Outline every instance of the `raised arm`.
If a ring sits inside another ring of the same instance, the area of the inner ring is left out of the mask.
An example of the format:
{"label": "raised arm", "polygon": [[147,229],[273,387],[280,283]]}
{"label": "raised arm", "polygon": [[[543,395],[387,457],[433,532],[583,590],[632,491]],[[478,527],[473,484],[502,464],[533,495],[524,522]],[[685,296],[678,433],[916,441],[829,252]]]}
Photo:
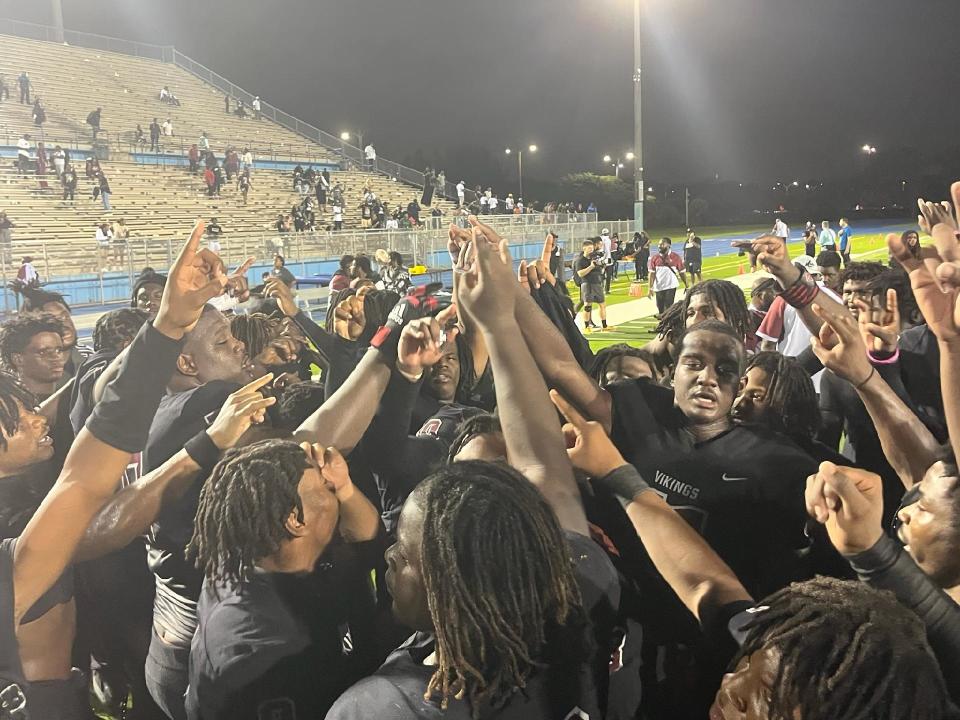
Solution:
{"label": "raised arm", "polygon": [[130,346],[119,373],[107,389],[71,448],[59,477],[18,540],[14,557],[15,617],[17,621],[56,580],[70,561],[91,520],[112,494],[131,455],[143,449],[152,419],[181,350],[184,335],[196,325],[205,303],[223,291],[228,281],[218,256],[199,248],[204,226],[202,221],[197,223],[191,236],[172,267],[165,287],[160,309],[154,323],[145,325]]}
{"label": "raised arm", "polygon": [[[509,289],[515,296],[515,316],[524,340],[540,372],[549,386],[560,390],[590,417],[602,422],[606,428],[612,426],[611,404],[610,397],[581,367],[563,336],[543,312],[532,297],[517,282]],[[461,242],[466,242],[466,235],[460,235]],[[471,222],[478,221],[472,215]]]}
{"label": "raised arm", "polygon": [[811,309],[823,323],[819,336],[811,339],[813,351],[825,366],[853,386],[864,403],[874,423],[884,454],[908,489],[921,480],[927,469],[939,457],[939,444],[919,419],[894,392],[871,363],[867,353],[867,348],[857,322],[846,308],[835,304],[824,308],[815,303]]}
{"label": "raised arm", "polygon": [[273,379],[273,374],[267,374],[230,395],[211,426],[187,443],[185,447],[158,468],[113,495],[88,527],[79,545],[74,559],[80,561],[94,559],[123,548],[148,529],[165,506],[181,497],[194,481],[201,470],[211,471],[222,452],[236,444],[251,425],[262,422],[267,407],[277,402],[274,396],[265,397],[258,391]]}
{"label": "raised arm", "polygon": [[476,323],[483,335],[490,353],[498,407],[509,463],[536,485],[556,514],[563,528],[585,535],[589,534],[586,517],[570,463],[566,454],[555,411],[550,404],[547,387],[519,330],[514,314],[517,292],[507,242],[488,226],[477,223],[473,231],[472,251],[476,254],[470,268],[464,267],[460,295],[460,309]]}
{"label": "raised arm", "polygon": [[657,569],[691,613],[701,620],[713,610],[734,602],[750,601],[751,597],[732,571],[699,534],[644,481],[632,465],[627,464],[600,424],[586,419],[556,391],[551,391],[551,399],[567,420],[564,430],[567,440],[569,457],[575,466],[594,478],[593,482],[616,494],[625,504],[626,511],[640,539]]}

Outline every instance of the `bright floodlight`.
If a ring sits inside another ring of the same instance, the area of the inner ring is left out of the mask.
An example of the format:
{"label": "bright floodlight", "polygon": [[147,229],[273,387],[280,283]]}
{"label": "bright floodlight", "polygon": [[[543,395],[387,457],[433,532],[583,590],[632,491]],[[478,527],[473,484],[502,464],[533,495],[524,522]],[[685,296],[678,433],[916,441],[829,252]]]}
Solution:
{"label": "bright floodlight", "polygon": [[799,181],[793,181],[792,185],[795,187],[799,186]]}
{"label": "bright floodlight", "polygon": [[537,151],[537,145],[533,144],[531,144],[528,149],[532,153]]}
{"label": "bright floodlight", "polygon": [[340,135],[340,139],[345,141],[350,139],[350,133],[346,132],[342,132]]}
{"label": "bright floodlight", "polygon": [[604,155],[603,160],[605,162],[611,162],[612,159],[610,155]]}
{"label": "bright floodlight", "polygon": [[617,167],[619,168],[623,168],[624,166],[624,164],[622,163],[618,163]]}
{"label": "bright floodlight", "polygon": [[628,152],[625,157],[628,161],[632,160],[636,157],[635,156],[633,152]]}
{"label": "bright floodlight", "polygon": [[511,154],[511,150],[510,148],[506,148],[504,153],[508,155]]}

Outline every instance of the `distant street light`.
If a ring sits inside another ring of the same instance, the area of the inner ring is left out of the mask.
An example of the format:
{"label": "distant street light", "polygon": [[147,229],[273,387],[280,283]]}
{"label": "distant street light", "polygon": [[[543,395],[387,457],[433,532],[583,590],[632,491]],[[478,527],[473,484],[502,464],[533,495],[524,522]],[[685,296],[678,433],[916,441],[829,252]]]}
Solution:
{"label": "distant street light", "polygon": [[[603,162],[614,168],[616,177],[619,178],[619,170],[625,167],[621,158],[619,157],[614,161],[612,157],[608,154],[603,156]],[[622,158],[631,161],[635,159],[635,154],[631,151],[627,151]]]}
{"label": "distant street light", "polygon": [[[518,148],[517,152],[518,164],[518,170],[519,192],[518,199],[523,199],[523,193],[522,162],[523,150]],[[530,153],[536,153],[538,149],[537,144],[530,144],[526,150]],[[505,149],[505,155],[511,155],[513,151],[509,147]]]}
{"label": "distant street light", "polygon": [[873,155],[877,153],[877,148],[874,146],[868,144],[864,144],[861,149],[864,154],[869,155]]}

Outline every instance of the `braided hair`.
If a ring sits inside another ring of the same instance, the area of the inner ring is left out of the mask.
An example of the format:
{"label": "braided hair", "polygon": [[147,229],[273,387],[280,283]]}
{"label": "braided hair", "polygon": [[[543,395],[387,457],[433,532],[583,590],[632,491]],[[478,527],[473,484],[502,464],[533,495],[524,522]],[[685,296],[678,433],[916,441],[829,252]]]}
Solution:
{"label": "braided hair", "polygon": [[7,371],[15,371],[12,356],[23,352],[34,336],[47,332],[62,336],[64,329],[62,323],[55,317],[48,313],[29,313],[19,315],[5,322],[0,328],[0,360]]}
{"label": "braided hair", "polygon": [[756,354],[750,358],[744,372],[757,368],[766,372],[769,377],[769,383],[766,393],[767,410],[762,421],[774,430],[790,437],[802,445],[809,445],[820,425],[821,417],[818,399],[812,380],[796,359],[773,351],[764,351]]}
{"label": "braided hair", "polygon": [[292,432],[297,428],[318,408],[323,404],[325,397],[325,389],[324,384],[309,382],[294,383],[285,387],[282,394],[278,399],[276,407],[275,424],[279,427]]}
{"label": "braided hair", "polygon": [[[0,480],[0,538],[15,537],[21,533],[52,486],[56,477],[37,468],[26,469],[15,477],[6,477]],[[21,385],[14,376],[4,372],[0,372],[0,450],[6,451],[8,444],[8,438],[17,433],[20,427],[21,417],[21,406],[32,411],[38,403],[31,392]]]}
{"label": "braided hair", "polygon": [[309,464],[302,448],[292,441],[266,440],[243,447],[228,450],[204,484],[200,495],[193,535],[187,547],[187,556],[206,577],[215,583],[238,584],[247,580],[254,564],[277,550],[283,541],[291,538],[284,524],[292,511],[303,517],[303,509],[297,486]]}
{"label": "braided hair", "polygon": [[723,321],[732,326],[742,340],[750,334],[750,316],[745,297],[743,291],[735,284],[725,280],[715,279],[708,279],[693,286],[686,294],[682,302],[684,323],[685,323],[691,299],[700,294],[706,295],[709,301],[716,306],[723,315]]}
{"label": "braided hair", "polygon": [[276,336],[280,329],[280,322],[262,313],[252,313],[247,315],[233,315],[230,320],[230,331],[234,337],[244,343],[249,358],[256,358],[269,344]]}
{"label": "braided hair", "polygon": [[18,382],[17,378],[9,373],[0,371],[0,431],[0,447],[4,452],[7,448],[7,438],[16,434],[20,425],[20,405],[29,410],[36,408],[37,400],[31,392]]}
{"label": "braided hair", "polygon": [[892,594],[874,589],[862,583],[819,577],[813,580],[794,584],[767,597],[747,627],[747,637],[734,664],[760,650],[771,647],[779,651],[781,657],[772,689],[767,716],[773,718],[801,717],[805,720],[939,719],[946,716],[946,689],[939,667],[928,644],[922,619],[899,604]]}
{"label": "braided hair", "polygon": [[468,418],[458,426],[457,433],[452,442],[448,453],[447,462],[452,463],[456,457],[468,443],[478,436],[495,433],[502,433],[502,427],[499,417],[492,413],[484,412]]}
{"label": "braided hair", "polygon": [[657,325],[655,331],[660,339],[675,339],[683,330],[685,326],[685,320],[686,308],[684,302],[677,302],[661,314]]}
{"label": "braided hair", "polygon": [[651,369],[652,376],[656,378],[656,362],[651,352],[642,348],[637,348],[624,343],[619,343],[603,348],[597,352],[587,373],[601,386],[607,386],[606,375],[611,366],[622,364],[622,357],[635,357],[647,363]]}
{"label": "braided hair", "polygon": [[424,513],[420,563],[436,640],[437,666],[424,694],[427,699],[437,697],[445,710],[451,697],[466,699],[475,719],[484,705],[500,706],[548,659],[555,664],[581,662],[590,652],[581,597],[564,537],[554,514],[536,488],[518,472],[504,464],[468,460],[445,466],[414,490]]}
{"label": "braided hair", "polygon": [[103,314],[97,321],[93,333],[93,342],[94,350],[98,352],[102,350],[120,350],[127,346],[135,337],[144,323],[148,320],[149,316],[147,312],[136,308],[122,308]]}

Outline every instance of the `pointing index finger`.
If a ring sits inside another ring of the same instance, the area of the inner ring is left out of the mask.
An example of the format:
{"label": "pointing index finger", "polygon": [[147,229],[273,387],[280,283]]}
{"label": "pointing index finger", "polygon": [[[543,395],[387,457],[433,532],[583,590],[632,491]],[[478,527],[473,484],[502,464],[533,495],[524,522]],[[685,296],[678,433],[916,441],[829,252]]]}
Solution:
{"label": "pointing index finger", "polygon": [[271,372],[249,383],[238,390],[237,393],[244,393],[256,391],[265,386],[274,379],[274,374]]}
{"label": "pointing index finger", "polygon": [[181,250],[174,263],[174,268],[180,267],[185,261],[192,260],[199,250],[201,240],[205,230],[205,221],[202,219],[198,219],[195,224],[188,240]]}
{"label": "pointing index finger", "polygon": [[556,390],[550,390],[549,394],[552,401],[557,408],[566,419],[569,422],[579,429],[585,426],[587,422],[585,418]]}

